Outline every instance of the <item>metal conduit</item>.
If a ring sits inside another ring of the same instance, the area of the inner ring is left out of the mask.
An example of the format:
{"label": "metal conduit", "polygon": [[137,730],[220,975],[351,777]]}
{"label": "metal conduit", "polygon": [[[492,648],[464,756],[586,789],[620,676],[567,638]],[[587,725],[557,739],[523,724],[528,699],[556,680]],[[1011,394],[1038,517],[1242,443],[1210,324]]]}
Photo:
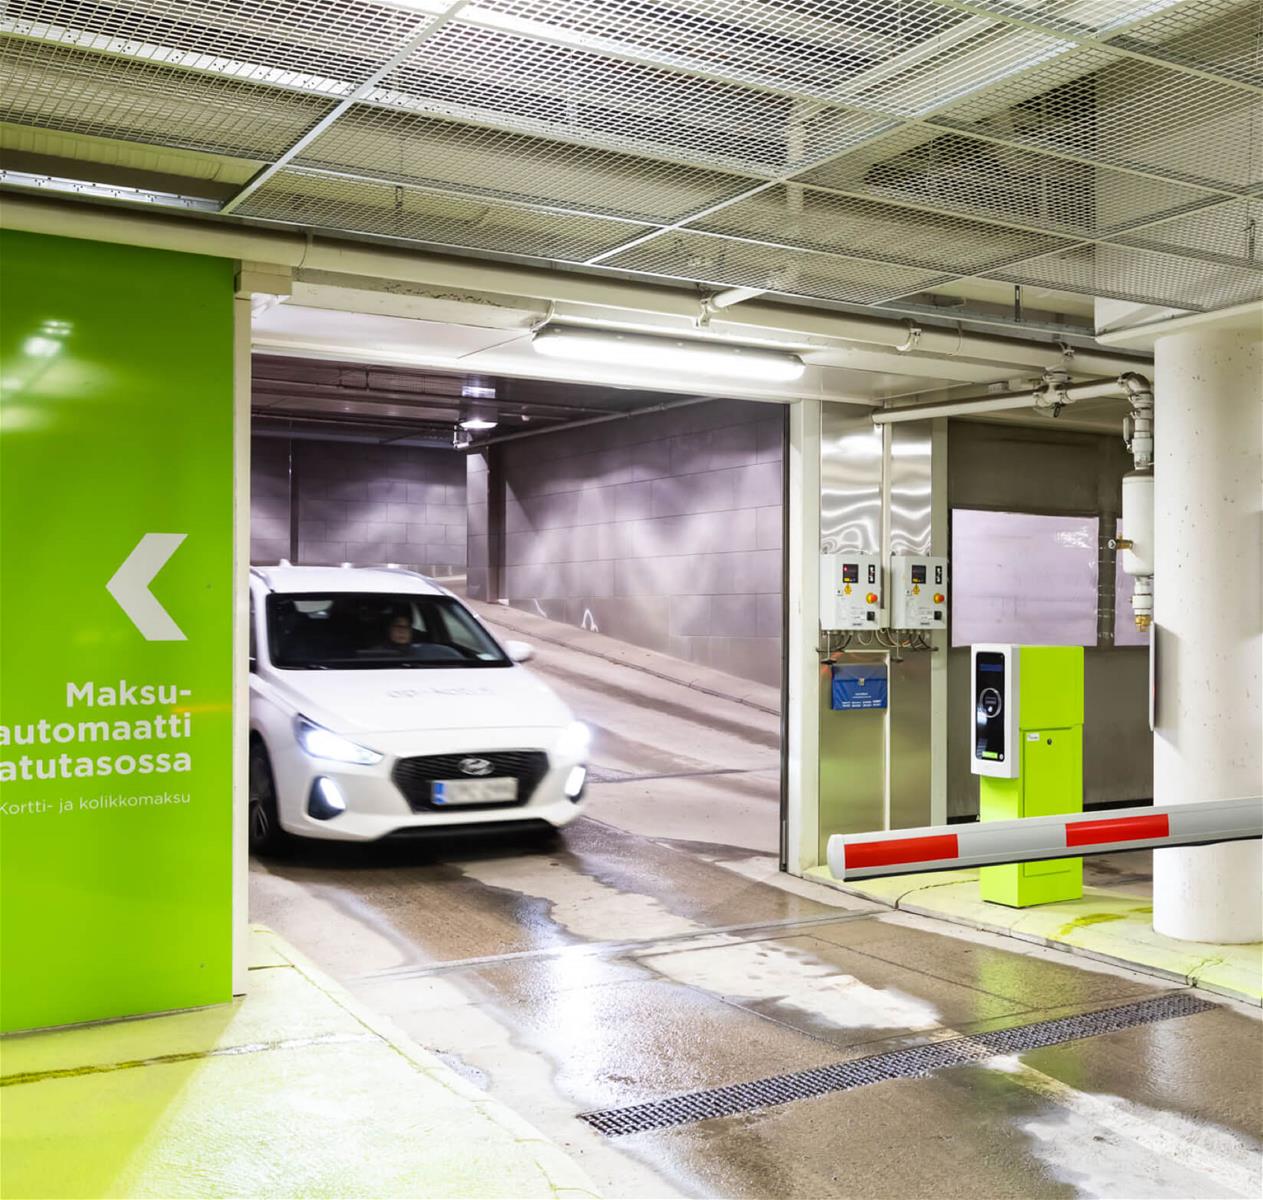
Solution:
{"label": "metal conduit", "polygon": [[712,401],[714,397],[706,396],[659,403],[635,409],[615,412],[604,415],[491,437],[457,447],[473,453],[489,446],[554,433],[560,433],[579,428],[692,406]]}
{"label": "metal conduit", "polygon": [[872,415],[873,423],[880,425],[938,417],[963,416],[989,412],[1017,410],[1030,407],[1053,409],[1082,400],[1105,398],[1129,398],[1150,393],[1151,385],[1145,377],[1132,373],[1125,373],[1116,378],[1072,383],[1051,376],[1037,387],[964,400],[922,403],[875,411]]}
{"label": "metal conduit", "polygon": [[[308,234],[243,226],[206,218],[167,218],[123,209],[6,195],[0,218],[2,227],[31,232],[195,253],[283,267],[312,269],[447,288],[591,305],[695,321],[698,310],[697,295],[684,289],[510,263],[470,260]],[[848,314],[749,299],[729,317],[712,321],[738,334],[772,330],[837,341],[862,343],[926,357],[957,357],[1049,369],[1072,369],[1081,374],[1117,375],[1137,365],[1135,357],[1066,347],[1056,344],[924,326],[905,318]]]}

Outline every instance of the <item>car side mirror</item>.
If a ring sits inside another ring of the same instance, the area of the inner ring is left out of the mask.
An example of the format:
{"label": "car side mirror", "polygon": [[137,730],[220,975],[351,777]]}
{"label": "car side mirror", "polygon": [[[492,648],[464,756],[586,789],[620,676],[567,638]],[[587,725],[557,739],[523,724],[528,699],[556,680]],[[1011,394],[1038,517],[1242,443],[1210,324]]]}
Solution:
{"label": "car side mirror", "polygon": [[534,647],[530,644],[525,642],[512,640],[504,642],[504,647],[511,660],[516,663],[521,663],[531,660],[535,655]]}

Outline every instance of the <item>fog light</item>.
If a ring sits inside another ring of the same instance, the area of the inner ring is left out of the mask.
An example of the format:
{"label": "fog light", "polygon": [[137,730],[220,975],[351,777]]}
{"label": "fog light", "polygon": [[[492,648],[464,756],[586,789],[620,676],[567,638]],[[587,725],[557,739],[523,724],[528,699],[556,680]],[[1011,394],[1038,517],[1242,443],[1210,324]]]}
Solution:
{"label": "fog light", "polygon": [[572,801],[577,802],[581,796],[586,782],[586,766],[578,765],[571,769],[564,784],[564,794]]}
{"label": "fog light", "polygon": [[328,820],[341,814],[346,810],[346,801],[338,785],[332,780],[326,777],[318,777],[313,783],[307,807],[308,814],[317,820]]}

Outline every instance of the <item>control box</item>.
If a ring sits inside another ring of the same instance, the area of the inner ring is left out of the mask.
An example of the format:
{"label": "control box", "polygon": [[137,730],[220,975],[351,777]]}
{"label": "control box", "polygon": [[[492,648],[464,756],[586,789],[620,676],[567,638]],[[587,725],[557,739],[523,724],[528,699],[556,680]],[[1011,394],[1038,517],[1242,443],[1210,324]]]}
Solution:
{"label": "control box", "polygon": [[[972,647],[972,675],[975,718],[972,733],[971,768],[979,779],[979,813],[981,822],[1082,812],[1083,782],[1082,752],[1083,704],[1083,648],[1078,646],[1027,646],[989,644]],[[1074,899],[1082,894],[1081,859],[1067,858],[1047,861],[987,866],[980,871],[980,897],[986,901],[1016,907]]]}
{"label": "control box", "polygon": [[820,626],[826,630],[873,630],[885,627],[881,564],[879,555],[848,552],[821,554],[820,567]]}
{"label": "control box", "polygon": [[890,561],[891,628],[899,630],[918,630],[945,629],[947,625],[947,560],[943,557],[916,555],[894,555]]}

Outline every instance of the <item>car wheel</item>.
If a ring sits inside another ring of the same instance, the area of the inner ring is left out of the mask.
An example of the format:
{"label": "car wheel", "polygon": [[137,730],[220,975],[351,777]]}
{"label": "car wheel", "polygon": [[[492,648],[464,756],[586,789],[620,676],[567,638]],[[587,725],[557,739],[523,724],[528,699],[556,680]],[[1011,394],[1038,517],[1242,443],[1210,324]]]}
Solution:
{"label": "car wheel", "polygon": [[265,855],[278,855],[290,847],[291,839],[281,826],[277,809],[275,786],[268,753],[261,741],[251,742],[249,758],[249,787],[248,840],[250,853]]}

